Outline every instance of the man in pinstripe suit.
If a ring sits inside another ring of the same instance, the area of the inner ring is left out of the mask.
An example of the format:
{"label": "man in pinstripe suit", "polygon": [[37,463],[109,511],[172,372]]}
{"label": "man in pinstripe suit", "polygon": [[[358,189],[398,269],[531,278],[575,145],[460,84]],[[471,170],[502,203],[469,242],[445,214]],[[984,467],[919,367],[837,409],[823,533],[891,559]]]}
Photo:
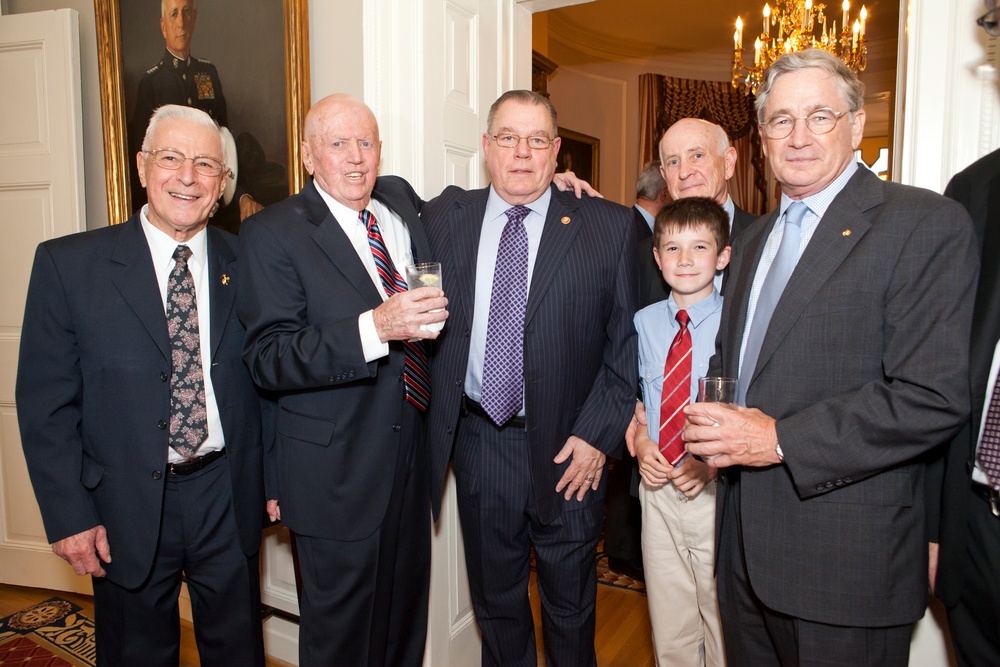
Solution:
{"label": "man in pinstripe suit", "polygon": [[[475,192],[449,188],[421,211],[434,258],[442,262],[451,318],[432,355],[432,382],[436,390],[427,418],[433,458],[432,498],[436,517],[440,510],[440,494],[449,461],[453,461],[474,608],[483,636],[483,665],[536,665],[537,658],[528,591],[530,549],[536,554],[546,660],[548,665],[596,665],[594,647],[596,580],[594,563],[606,485],[602,476],[607,456],[620,456],[621,438],[635,402],[637,345],[631,315],[637,309],[638,279],[635,230],[630,210],[598,198],[578,200],[551,187],[559,144],[555,111],[548,100],[528,91],[510,91],[501,96],[490,110],[483,146],[493,185]],[[516,261],[509,254],[511,238],[521,238]],[[509,399],[504,414],[496,409],[498,393]],[[514,325],[497,317],[505,308]]]}

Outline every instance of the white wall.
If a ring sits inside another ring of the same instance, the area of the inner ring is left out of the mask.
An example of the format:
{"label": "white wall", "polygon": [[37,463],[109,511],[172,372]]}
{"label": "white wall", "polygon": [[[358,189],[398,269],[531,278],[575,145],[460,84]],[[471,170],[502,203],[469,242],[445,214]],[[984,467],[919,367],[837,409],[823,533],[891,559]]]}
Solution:
{"label": "white wall", "polygon": [[99,77],[94,4],[94,0],[5,0],[0,6],[3,14],[15,14],[69,8],[79,12],[80,59],[81,63],[86,211],[86,227],[90,229],[106,226],[108,222],[102,119],[99,94]]}

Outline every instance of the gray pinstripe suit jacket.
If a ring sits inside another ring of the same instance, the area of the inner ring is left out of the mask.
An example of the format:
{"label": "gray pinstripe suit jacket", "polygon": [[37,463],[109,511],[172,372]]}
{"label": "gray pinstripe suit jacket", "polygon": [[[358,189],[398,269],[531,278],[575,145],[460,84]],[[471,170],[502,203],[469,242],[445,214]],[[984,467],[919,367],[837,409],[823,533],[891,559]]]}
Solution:
{"label": "gray pinstripe suit jacket", "polygon": [[[882,181],[861,167],[830,206],[800,260],[775,311],[748,389],[747,404],[777,419],[777,432],[785,457],[785,465],[741,470],[738,494],[747,569],[754,592],[773,610],[817,622],[856,626],[900,625],[920,618],[927,600],[927,549],[925,532],[924,467],[918,457],[953,434],[968,415],[968,339],[978,261],[973,227],[961,206],[929,191]],[[736,377],[750,289],[764,243],[778,215],[774,213],[755,222],[736,242],[730,270],[731,290],[725,301],[712,371]],[[719,525],[733,518],[731,482],[723,485],[718,505]],[[738,547],[721,541],[718,550]]]}
{"label": "gray pinstripe suit jacket", "polygon": [[[526,311],[524,353],[525,399],[533,482],[540,520],[547,523],[561,514],[564,502],[554,489],[568,462],[558,467],[552,461],[570,435],[576,435],[610,456],[620,457],[623,433],[634,408],[637,379],[637,342],[631,315],[637,310],[638,284],[635,231],[630,210],[602,199],[576,199],[572,193],[561,193],[554,186],[531,282]],[[432,500],[436,517],[439,511],[444,478],[453,447],[467,365],[475,296],[476,260],[489,188],[467,192],[452,186],[420,211],[434,259],[442,262],[450,317],[434,348],[431,364],[433,396],[428,414],[428,435],[432,453]],[[605,485],[596,493],[588,493],[586,502],[603,502]]]}

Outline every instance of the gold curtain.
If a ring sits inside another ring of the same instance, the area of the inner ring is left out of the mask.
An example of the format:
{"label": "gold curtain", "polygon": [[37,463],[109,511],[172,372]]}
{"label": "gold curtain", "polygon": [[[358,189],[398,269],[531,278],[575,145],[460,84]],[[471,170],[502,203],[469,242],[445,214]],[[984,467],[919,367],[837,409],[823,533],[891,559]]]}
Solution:
{"label": "gold curtain", "polygon": [[737,152],[736,172],[730,182],[730,190],[734,201],[745,210],[757,214],[765,214],[767,202],[765,169],[760,138],[753,108],[754,98],[732,87],[728,82],[703,81],[649,74],[642,74],[639,79],[640,115],[640,168],[657,155],[659,137],[674,123],[684,118],[700,118],[720,125],[726,132]]}

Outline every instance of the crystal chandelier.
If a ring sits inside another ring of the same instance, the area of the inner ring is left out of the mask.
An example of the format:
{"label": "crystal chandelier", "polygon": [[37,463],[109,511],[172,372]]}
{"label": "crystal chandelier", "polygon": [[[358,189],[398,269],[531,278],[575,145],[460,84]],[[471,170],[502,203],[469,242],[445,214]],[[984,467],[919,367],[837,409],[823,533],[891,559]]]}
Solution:
{"label": "crystal chandelier", "polygon": [[851,24],[849,19],[850,1],[843,0],[841,18],[839,28],[837,20],[829,21],[825,11],[826,5],[807,0],[775,0],[774,8],[765,3],[763,10],[763,30],[754,42],[754,57],[752,66],[745,65],[743,59],[743,20],[738,16],[734,36],[734,47],[732,85],[736,87],[745,86],[750,94],[755,94],[763,79],[764,72],[781,54],[811,48],[821,48],[835,55],[856,73],[864,70],[867,63],[866,30],[867,10],[863,5],[857,19]]}

